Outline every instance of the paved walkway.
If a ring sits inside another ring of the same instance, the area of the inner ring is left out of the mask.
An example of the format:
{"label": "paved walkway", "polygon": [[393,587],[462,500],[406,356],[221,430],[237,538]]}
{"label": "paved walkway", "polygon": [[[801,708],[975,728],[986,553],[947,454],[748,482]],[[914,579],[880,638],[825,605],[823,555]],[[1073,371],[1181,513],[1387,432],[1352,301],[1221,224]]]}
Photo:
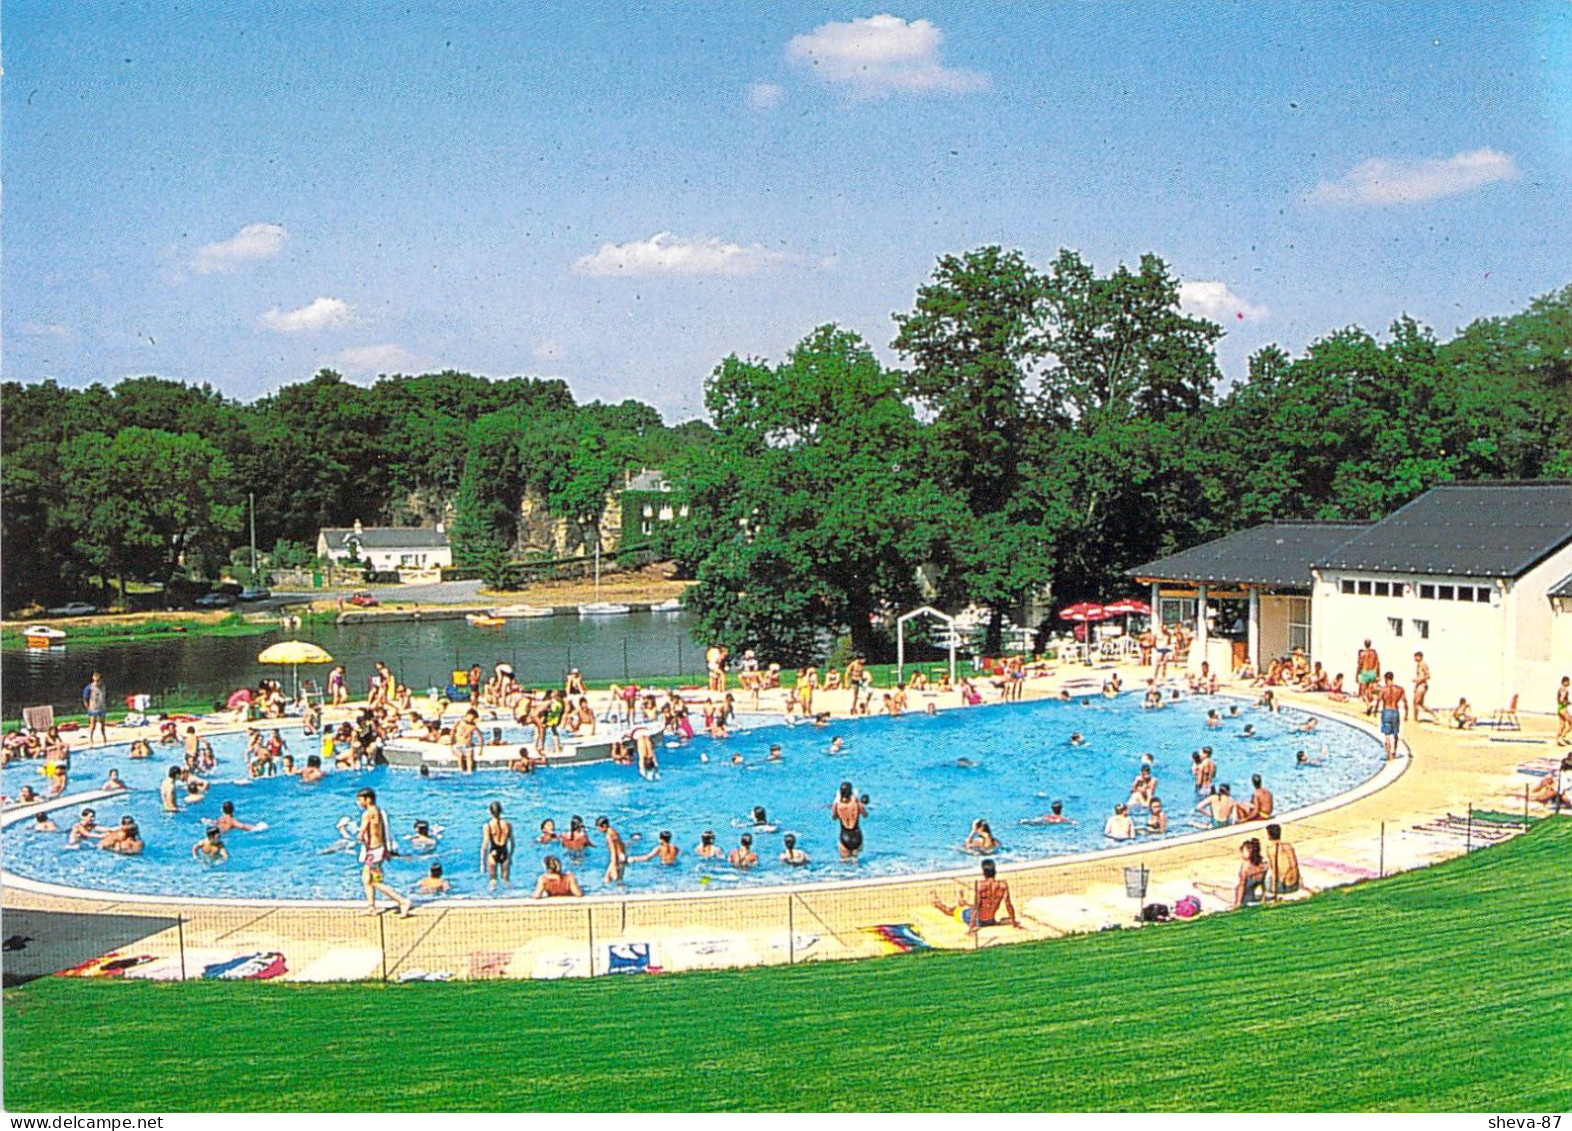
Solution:
{"label": "paved walkway", "polygon": [[[1132,925],[1138,901],[1125,894],[1125,868],[1145,867],[1151,879],[1146,900],[1174,905],[1182,895],[1197,895],[1206,913],[1229,908],[1241,840],[1262,834],[1258,822],[1157,845],[1137,844],[1113,851],[1000,869],[1023,916],[1023,929],[987,928],[975,936],[931,905],[935,895],[950,902],[959,882],[970,889],[973,870],[938,877],[818,885],[792,890],[470,904],[455,900],[426,904],[409,920],[365,916],[357,905],[95,898],[35,890],[6,875],[7,935],[33,935],[31,950],[6,955],[7,976],[60,969],[62,952],[82,962],[112,953],[141,963],[126,975],[179,979],[250,957],[253,967],[301,980],[576,976],[647,967],[675,970],[867,956],[926,946],[968,948]],[[1524,715],[1522,731],[1450,730],[1438,724],[1406,724],[1404,737],[1409,753],[1360,790],[1281,820],[1285,839],[1298,849],[1307,893],[1424,866],[1516,834],[1522,820],[1468,817],[1471,810],[1523,816],[1528,767],[1557,759],[1552,719]],[[1057,695],[1061,687],[1093,688],[1114,669],[1067,666],[1028,683],[1027,698]],[[1323,695],[1281,694],[1282,705],[1338,716],[1368,727],[1357,702],[1334,705]],[[850,703],[845,692],[819,692],[814,709],[843,713]],[[1127,688],[1141,686],[1147,672],[1129,665],[1120,669]],[[961,709],[956,696],[939,697],[940,709]],[[766,694],[763,707],[778,707],[783,693]],[[1528,817],[1545,816],[1544,806],[1528,805]]]}

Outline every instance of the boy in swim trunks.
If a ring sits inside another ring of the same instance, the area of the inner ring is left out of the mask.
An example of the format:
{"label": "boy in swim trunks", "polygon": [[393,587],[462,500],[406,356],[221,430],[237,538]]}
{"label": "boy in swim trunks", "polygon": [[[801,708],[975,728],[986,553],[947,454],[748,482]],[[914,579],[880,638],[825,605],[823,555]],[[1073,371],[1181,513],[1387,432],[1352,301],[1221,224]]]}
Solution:
{"label": "boy in swim trunks", "polygon": [[376,893],[380,891],[390,897],[399,908],[399,917],[406,918],[412,913],[412,905],[384,882],[383,866],[389,854],[385,816],[377,805],[375,791],[369,788],[362,788],[357,795],[357,804],[363,811],[356,838],[362,846],[362,882],[368,901],[366,915],[379,914],[376,904]]}
{"label": "boy in swim trunks", "polygon": [[1381,711],[1381,731],[1388,761],[1398,757],[1397,747],[1400,725],[1400,707],[1404,718],[1408,713],[1408,705],[1405,690],[1395,683],[1393,672],[1387,671],[1384,675],[1384,682],[1377,695]]}

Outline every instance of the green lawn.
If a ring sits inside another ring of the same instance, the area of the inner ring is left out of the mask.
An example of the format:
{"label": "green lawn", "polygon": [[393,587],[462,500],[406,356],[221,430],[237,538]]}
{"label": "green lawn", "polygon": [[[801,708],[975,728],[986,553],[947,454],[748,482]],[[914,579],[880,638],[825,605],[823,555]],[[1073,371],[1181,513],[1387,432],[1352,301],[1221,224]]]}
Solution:
{"label": "green lawn", "polygon": [[1572,1105],[1565,890],[1572,822],[1546,821],[1516,841],[1425,871],[1327,893],[1307,902],[1152,928],[984,950],[737,972],[564,982],[309,986],[210,983],[164,984],[42,980],[4,994],[5,1106],[15,1110],[548,1109],[880,1109],[1565,1110]]}

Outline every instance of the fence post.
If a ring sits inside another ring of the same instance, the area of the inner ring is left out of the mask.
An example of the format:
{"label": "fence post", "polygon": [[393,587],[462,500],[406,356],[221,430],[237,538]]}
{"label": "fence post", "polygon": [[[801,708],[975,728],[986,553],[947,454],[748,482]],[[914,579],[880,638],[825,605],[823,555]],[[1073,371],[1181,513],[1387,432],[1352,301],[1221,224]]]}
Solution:
{"label": "fence post", "polygon": [[1473,807],[1470,801],[1468,808],[1465,849],[1465,854],[1470,853],[1472,846],[1472,835]]}
{"label": "fence post", "polygon": [[1384,878],[1384,850],[1385,828],[1386,821],[1382,821],[1380,825],[1380,833],[1378,863],[1378,878]]}
{"label": "fence post", "polygon": [[1524,815],[1524,827],[1525,831],[1530,827],[1529,806],[1529,787],[1525,782],[1524,787],[1523,809]]}
{"label": "fence post", "polygon": [[594,939],[593,908],[586,907],[588,942],[589,971],[592,978],[595,974],[595,948]]}
{"label": "fence post", "polygon": [[180,960],[181,982],[187,981],[185,940],[184,936],[184,918],[182,914],[177,917],[177,928]]}
{"label": "fence post", "polygon": [[379,930],[379,947],[381,952],[382,966],[382,975],[381,979],[385,984],[388,980],[388,967],[385,934],[385,917],[380,914],[377,918]]}
{"label": "fence post", "polygon": [[788,918],[788,946],[789,964],[794,965],[795,961],[795,945],[794,912],[795,894],[789,894],[787,902]]}

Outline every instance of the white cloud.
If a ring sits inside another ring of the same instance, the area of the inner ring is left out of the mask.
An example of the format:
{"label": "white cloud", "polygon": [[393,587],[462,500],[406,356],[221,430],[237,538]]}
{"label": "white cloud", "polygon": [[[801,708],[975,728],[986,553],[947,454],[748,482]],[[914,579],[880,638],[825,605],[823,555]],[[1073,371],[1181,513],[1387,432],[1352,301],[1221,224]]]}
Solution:
{"label": "white cloud", "polygon": [[351,318],[352,310],[349,304],[337,298],[319,297],[307,305],[290,311],[284,311],[274,308],[261,315],[260,322],[265,326],[278,332],[291,334],[316,331],[345,324]]}
{"label": "white cloud", "polygon": [[910,92],[935,91],[961,92],[979,90],[989,85],[987,76],[978,72],[946,67],[939,57],[944,33],[927,19],[910,21],[884,14],[842,22],[825,23],[810,33],[794,36],[787,45],[787,58],[794,64],[811,67],[817,76],[827,82],[848,86],[861,96],[876,97],[895,91]]}
{"label": "white cloud", "polygon": [[755,274],[792,259],[787,253],[768,250],[758,244],[746,246],[725,242],[715,237],[679,237],[661,231],[647,240],[619,244],[605,243],[594,253],[577,259],[572,266],[575,273],[593,276],[673,274],[688,275],[730,275]]}
{"label": "white cloud", "polygon": [[746,98],[749,106],[758,110],[773,110],[781,105],[785,97],[785,88],[777,84],[765,82],[755,82],[748,85]]}
{"label": "white cloud", "polygon": [[347,348],[335,356],[335,363],[348,374],[381,373],[403,371],[407,372],[415,368],[413,356],[401,346],[394,343],[383,343],[366,346]]}
{"label": "white cloud", "polygon": [[265,223],[247,224],[232,238],[207,244],[197,249],[190,261],[191,269],[200,274],[232,272],[251,262],[275,257],[280,253],[288,238],[288,232],[280,225]]}
{"label": "white cloud", "polygon": [[1267,306],[1250,303],[1233,293],[1223,281],[1193,281],[1179,284],[1180,306],[1188,313],[1224,323],[1245,320],[1260,320],[1268,314]]}
{"label": "white cloud", "polygon": [[1513,157],[1487,147],[1441,159],[1397,160],[1370,158],[1360,162],[1342,178],[1334,181],[1321,181],[1310,195],[1311,200],[1335,204],[1394,204],[1422,202],[1462,193],[1490,183],[1514,180],[1522,175]]}
{"label": "white cloud", "polygon": [[17,327],[20,333],[27,336],[40,337],[49,337],[64,341],[70,340],[75,336],[73,330],[65,324],[57,323],[26,322]]}

